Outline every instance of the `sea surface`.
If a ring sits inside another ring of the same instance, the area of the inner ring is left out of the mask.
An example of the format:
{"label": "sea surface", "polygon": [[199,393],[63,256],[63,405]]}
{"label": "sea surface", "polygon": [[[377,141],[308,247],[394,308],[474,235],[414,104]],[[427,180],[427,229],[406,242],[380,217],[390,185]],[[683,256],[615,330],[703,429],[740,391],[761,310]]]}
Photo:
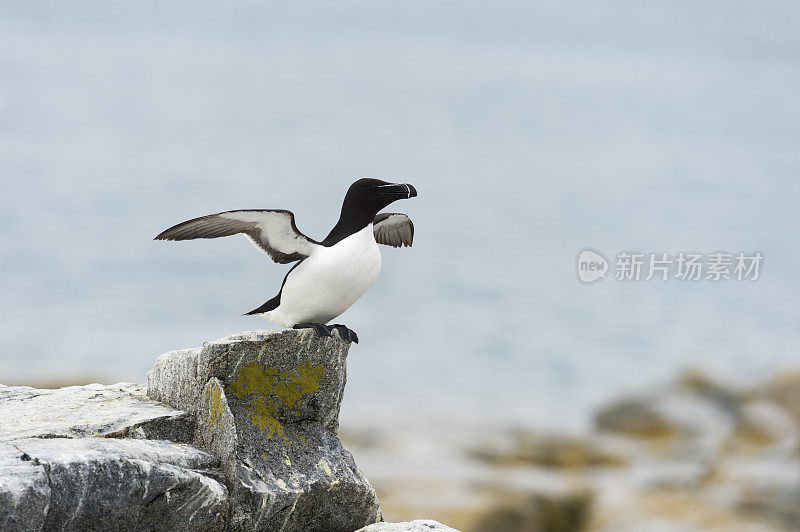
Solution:
{"label": "sea surface", "polygon": [[[339,320],[357,331],[362,342],[350,350],[348,386],[342,410],[343,425],[581,426],[594,406],[620,392],[657,386],[685,367],[700,367],[731,379],[750,379],[800,362],[800,4],[792,1],[490,1],[331,2],[197,1],[0,2],[0,382],[142,381],[158,354],[250,329],[270,328],[268,321],[241,315],[275,295],[289,266],[274,265],[242,238],[176,243],[153,242],[154,234],[187,218],[237,208],[293,209],[300,229],[313,238],[324,237],[337,218],[348,184],[362,175],[413,183],[420,196],[389,207],[412,217],[417,232],[413,249],[383,249],[383,270],[374,288]],[[616,281],[613,259],[622,252],[760,252],[764,257],[758,281]],[[577,279],[576,258],[583,248],[597,249],[613,263],[606,278],[588,286]]]}

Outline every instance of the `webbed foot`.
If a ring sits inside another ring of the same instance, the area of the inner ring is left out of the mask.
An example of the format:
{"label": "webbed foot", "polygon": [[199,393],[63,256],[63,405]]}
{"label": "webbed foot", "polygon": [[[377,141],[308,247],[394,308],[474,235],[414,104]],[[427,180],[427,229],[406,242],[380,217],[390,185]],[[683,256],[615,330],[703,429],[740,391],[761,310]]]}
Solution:
{"label": "webbed foot", "polygon": [[299,329],[312,328],[316,332],[319,337],[332,337],[331,330],[328,326],[320,323],[303,322],[293,325],[292,329]]}
{"label": "webbed foot", "polygon": [[332,330],[337,330],[341,338],[349,342],[353,342],[358,344],[359,340],[356,332],[341,324],[335,324],[328,327]]}

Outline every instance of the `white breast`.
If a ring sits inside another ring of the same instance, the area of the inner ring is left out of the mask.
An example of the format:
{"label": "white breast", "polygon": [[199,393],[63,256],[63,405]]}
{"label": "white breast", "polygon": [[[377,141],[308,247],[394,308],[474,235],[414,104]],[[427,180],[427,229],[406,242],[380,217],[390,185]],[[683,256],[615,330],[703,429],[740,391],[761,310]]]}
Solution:
{"label": "white breast", "polygon": [[288,326],[303,322],[326,323],[338,316],[350,307],[370,288],[377,278],[380,271],[381,261],[380,252],[374,237],[372,223],[365,228],[330,247],[317,246],[309,257],[301,262],[288,276],[282,290],[280,304],[275,310],[265,313],[265,317],[281,325]]}

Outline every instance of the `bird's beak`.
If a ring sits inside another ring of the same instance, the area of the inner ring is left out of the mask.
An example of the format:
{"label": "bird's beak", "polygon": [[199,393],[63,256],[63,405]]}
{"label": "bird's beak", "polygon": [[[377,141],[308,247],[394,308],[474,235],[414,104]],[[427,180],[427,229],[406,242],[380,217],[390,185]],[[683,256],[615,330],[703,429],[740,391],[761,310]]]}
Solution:
{"label": "bird's beak", "polygon": [[410,184],[398,184],[379,185],[378,187],[381,195],[390,195],[397,199],[406,199],[417,196],[417,192],[414,186]]}

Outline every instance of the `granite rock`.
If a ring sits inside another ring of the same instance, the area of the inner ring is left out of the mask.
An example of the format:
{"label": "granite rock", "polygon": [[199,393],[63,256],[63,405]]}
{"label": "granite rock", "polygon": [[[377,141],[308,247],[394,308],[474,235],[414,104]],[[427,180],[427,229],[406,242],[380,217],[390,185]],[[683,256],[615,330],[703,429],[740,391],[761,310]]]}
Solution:
{"label": "granite rock", "polygon": [[16,531],[21,530],[42,530],[49,505],[51,491],[46,471],[41,463],[32,461],[31,457],[12,445],[0,442],[0,530]]}
{"label": "granite rock", "polygon": [[89,436],[124,437],[151,439],[164,439],[179,442],[190,442],[193,437],[193,417],[188,413],[174,409],[148,398],[144,386],[127,383],[119,383],[109,386],[94,384],[53,389],[39,389],[22,386],[0,386],[0,441],[34,437],[41,438],[77,438]]}
{"label": "granite rock", "polygon": [[337,439],[338,416],[346,379],[346,359],[350,345],[338,337],[320,338],[311,330],[287,330],[281,331],[244,333],[204,344],[201,348],[171,352],[161,356],[148,376],[150,397],[195,414],[197,419],[195,443],[219,457],[231,491],[230,528],[235,530],[306,531],[351,531],[381,520],[380,506],[374,490],[358,469],[352,456]]}
{"label": "granite rock", "polygon": [[209,453],[182,443],[193,439],[194,421],[192,416],[147,398],[144,386],[121,383],[109,386],[95,384],[54,389],[0,386],[0,531],[91,529],[214,530],[224,527],[228,504],[227,489],[217,468],[219,461]]}
{"label": "granite rock", "polygon": [[394,523],[383,522],[370,525],[358,530],[357,532],[458,532],[458,531],[439,522],[434,520],[414,520],[414,521]]}
{"label": "granite rock", "polygon": [[0,530],[237,530],[349,532],[383,520],[377,495],[337,436],[339,411],[346,381],[346,359],[350,345],[337,335],[322,339],[310,330],[245,333],[206,343],[202,347],[166,353],[159,358],[149,376],[149,388],[133,384],[71,386],[55,390],[0,386]]}
{"label": "granite rock", "polygon": [[0,466],[0,529],[12,531],[21,530],[223,530],[227,511],[227,487],[212,473],[218,462],[212,455],[186,444],[138,439],[86,438],[27,438],[4,444]]}

